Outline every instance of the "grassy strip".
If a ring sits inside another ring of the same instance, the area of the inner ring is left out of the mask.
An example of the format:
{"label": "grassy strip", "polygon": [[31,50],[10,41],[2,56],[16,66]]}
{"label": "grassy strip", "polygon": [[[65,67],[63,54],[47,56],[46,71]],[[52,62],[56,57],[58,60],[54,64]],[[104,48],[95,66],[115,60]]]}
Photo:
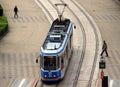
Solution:
{"label": "grassy strip", "polygon": [[4,35],[8,30],[8,22],[6,17],[4,16],[0,16],[0,36]]}

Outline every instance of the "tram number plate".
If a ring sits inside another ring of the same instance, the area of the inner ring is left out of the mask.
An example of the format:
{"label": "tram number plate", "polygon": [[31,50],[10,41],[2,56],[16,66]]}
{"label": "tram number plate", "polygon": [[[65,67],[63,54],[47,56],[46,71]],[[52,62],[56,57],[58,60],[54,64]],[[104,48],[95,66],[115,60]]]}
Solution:
{"label": "tram number plate", "polygon": [[50,77],[52,77],[52,72],[49,72],[48,75]]}

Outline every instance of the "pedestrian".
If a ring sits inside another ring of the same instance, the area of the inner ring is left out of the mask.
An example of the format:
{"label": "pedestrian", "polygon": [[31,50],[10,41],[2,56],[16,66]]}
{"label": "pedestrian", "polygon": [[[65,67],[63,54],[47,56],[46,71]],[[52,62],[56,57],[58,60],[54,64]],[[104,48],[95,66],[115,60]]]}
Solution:
{"label": "pedestrian", "polygon": [[16,13],[18,13],[18,9],[16,5],[14,8],[14,18],[18,18],[18,14]]}
{"label": "pedestrian", "polygon": [[102,56],[104,52],[106,53],[106,57],[108,57],[107,46],[107,44],[104,39],[103,43],[101,55]]}

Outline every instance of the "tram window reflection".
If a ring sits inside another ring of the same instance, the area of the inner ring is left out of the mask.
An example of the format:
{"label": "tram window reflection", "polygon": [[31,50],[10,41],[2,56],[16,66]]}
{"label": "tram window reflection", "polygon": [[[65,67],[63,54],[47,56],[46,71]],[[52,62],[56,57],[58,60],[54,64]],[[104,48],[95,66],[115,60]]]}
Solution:
{"label": "tram window reflection", "polygon": [[44,69],[47,70],[56,70],[56,57],[54,56],[44,56]]}

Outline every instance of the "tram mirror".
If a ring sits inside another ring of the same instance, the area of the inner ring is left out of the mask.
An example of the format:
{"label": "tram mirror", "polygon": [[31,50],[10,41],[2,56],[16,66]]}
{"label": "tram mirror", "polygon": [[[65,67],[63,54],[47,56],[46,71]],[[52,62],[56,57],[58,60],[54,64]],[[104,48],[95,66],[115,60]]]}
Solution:
{"label": "tram mirror", "polygon": [[38,63],[38,59],[36,59],[36,63]]}
{"label": "tram mirror", "polygon": [[76,29],[76,26],[74,26],[74,29]]}

